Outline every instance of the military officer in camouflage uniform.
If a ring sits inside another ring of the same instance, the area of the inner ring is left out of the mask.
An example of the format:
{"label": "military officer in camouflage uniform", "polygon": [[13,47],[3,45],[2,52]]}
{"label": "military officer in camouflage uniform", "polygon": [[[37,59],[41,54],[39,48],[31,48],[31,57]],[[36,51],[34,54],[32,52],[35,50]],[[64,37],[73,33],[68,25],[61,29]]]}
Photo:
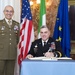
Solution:
{"label": "military officer in camouflage uniform", "polygon": [[19,38],[19,23],[13,20],[12,19],[13,13],[14,15],[14,10],[12,6],[8,5],[9,6],[6,6],[3,12],[4,12],[5,18],[2,20],[0,20],[0,75],[14,75],[14,69],[15,61],[17,54],[17,46]]}

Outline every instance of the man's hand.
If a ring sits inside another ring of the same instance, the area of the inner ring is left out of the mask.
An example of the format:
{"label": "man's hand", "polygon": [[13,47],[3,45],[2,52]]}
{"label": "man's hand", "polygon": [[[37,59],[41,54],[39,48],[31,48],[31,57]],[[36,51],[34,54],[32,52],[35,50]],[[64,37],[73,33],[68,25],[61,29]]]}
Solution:
{"label": "man's hand", "polygon": [[29,53],[26,57],[27,59],[32,58],[34,57],[30,54]]}
{"label": "man's hand", "polygon": [[48,58],[53,57],[54,57],[54,53],[52,52],[47,52],[43,55],[46,57],[50,57]]}

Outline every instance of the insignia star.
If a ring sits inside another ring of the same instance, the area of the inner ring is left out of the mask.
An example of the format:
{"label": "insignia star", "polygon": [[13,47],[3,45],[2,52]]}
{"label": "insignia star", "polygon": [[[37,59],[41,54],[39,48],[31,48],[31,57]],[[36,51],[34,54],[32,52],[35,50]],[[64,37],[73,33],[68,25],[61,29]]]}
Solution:
{"label": "insignia star", "polygon": [[57,40],[56,38],[56,41],[60,41],[60,43],[62,38],[60,36]]}
{"label": "insignia star", "polygon": [[61,42],[61,37],[59,37],[59,41]]}
{"label": "insignia star", "polygon": [[63,30],[62,29],[60,25],[59,27],[59,31]]}

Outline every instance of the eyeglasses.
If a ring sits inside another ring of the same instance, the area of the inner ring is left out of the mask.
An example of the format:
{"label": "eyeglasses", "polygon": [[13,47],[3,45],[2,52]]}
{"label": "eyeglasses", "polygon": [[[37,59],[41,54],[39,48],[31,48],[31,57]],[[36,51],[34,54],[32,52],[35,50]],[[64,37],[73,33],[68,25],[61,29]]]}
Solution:
{"label": "eyeglasses", "polygon": [[13,13],[14,11],[5,10],[5,12],[8,12]]}

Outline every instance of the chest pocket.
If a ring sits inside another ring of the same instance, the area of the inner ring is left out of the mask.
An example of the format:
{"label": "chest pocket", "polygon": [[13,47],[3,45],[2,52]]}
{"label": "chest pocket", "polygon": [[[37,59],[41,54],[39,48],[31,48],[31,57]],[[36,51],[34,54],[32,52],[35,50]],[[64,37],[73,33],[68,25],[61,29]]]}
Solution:
{"label": "chest pocket", "polygon": [[0,38],[4,38],[7,32],[6,33],[6,29],[5,26],[0,26]]}
{"label": "chest pocket", "polygon": [[4,48],[3,47],[3,44],[0,43],[0,49]]}

